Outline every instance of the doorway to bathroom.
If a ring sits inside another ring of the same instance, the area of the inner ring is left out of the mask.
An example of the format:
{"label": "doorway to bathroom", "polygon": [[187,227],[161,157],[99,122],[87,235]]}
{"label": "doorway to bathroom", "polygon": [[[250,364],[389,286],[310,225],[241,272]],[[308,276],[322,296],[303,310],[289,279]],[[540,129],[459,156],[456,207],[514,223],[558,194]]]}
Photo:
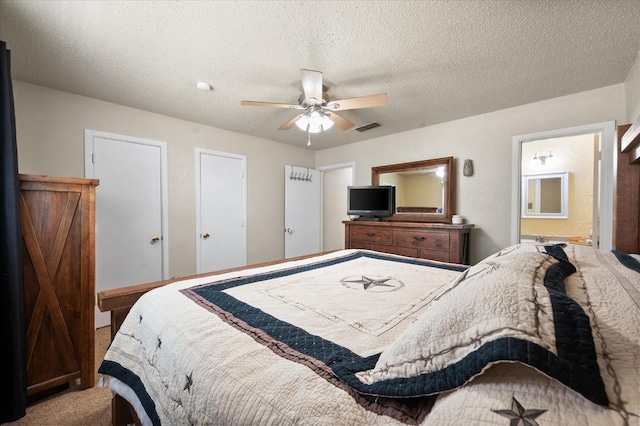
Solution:
{"label": "doorway to bathroom", "polygon": [[612,244],[613,189],[613,152],[615,122],[608,122],[513,137],[513,172],[515,177],[512,189],[513,199],[512,242],[568,242],[608,249]]}

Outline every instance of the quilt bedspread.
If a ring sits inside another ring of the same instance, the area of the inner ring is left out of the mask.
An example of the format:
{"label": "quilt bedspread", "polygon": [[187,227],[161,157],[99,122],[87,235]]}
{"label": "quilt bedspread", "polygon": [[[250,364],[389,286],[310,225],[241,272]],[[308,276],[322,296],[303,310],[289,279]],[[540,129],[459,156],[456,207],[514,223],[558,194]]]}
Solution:
{"label": "quilt bedspread", "polygon": [[348,250],[274,268],[253,269],[242,274],[192,280],[160,288],[144,295],[132,309],[106,355],[99,372],[113,377],[131,390],[145,424],[456,424],[474,422],[505,424],[514,419],[543,424],[634,424],[639,422],[639,363],[640,279],[633,260],[619,253],[601,252],[588,247],[519,245],[507,248],[470,268],[370,252]]}

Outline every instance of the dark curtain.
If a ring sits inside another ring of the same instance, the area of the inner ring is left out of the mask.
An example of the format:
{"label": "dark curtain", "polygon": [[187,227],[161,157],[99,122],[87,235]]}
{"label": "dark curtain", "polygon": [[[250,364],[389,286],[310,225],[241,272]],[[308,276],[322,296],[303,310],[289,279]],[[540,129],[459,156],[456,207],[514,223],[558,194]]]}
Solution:
{"label": "dark curtain", "polygon": [[23,246],[20,221],[19,186],[14,104],[10,68],[10,53],[6,48],[6,43],[0,40],[0,211],[0,342],[2,342],[5,362],[0,363],[0,423],[17,420],[26,414],[27,394],[24,304],[24,295],[22,253]]}

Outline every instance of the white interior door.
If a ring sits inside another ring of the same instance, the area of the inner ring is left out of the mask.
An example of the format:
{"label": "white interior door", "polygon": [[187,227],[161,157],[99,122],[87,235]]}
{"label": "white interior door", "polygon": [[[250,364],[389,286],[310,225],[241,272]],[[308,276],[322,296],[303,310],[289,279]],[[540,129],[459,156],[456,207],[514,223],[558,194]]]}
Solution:
{"label": "white interior door", "polygon": [[246,158],[242,156],[212,151],[196,149],[196,168],[197,182],[196,186],[197,222],[196,230],[197,264],[197,273],[201,273],[242,266],[246,265],[246,189],[245,178]]}
{"label": "white interior door", "polygon": [[[165,191],[166,177],[162,175],[166,169],[166,145],[162,142],[150,142],[123,136],[94,133],[85,138],[85,174],[100,181],[96,191],[95,215],[96,219],[96,261],[95,280],[96,292],[165,279],[165,256],[167,252],[166,223],[163,219],[163,213],[166,209],[166,195]],[[100,313],[96,306],[96,327],[108,325],[110,321],[109,313]]]}
{"label": "white interior door", "polygon": [[286,165],[285,170],[285,227],[284,231],[285,237],[285,258],[317,253],[322,250],[322,228],[321,213],[322,209],[321,172],[318,170]]}

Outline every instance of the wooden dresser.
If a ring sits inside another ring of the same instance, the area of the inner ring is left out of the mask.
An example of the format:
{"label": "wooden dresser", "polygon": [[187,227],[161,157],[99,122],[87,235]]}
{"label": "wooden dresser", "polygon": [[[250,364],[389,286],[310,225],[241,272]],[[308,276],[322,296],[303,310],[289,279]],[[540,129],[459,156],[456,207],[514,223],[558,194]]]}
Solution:
{"label": "wooden dresser", "polygon": [[469,264],[469,241],[470,229],[475,226],[471,224],[462,224],[458,225],[437,223],[382,221],[344,221],[345,227],[345,249],[368,249],[388,253],[460,264]]}
{"label": "wooden dresser", "polygon": [[66,384],[79,378],[82,390],[94,386],[95,378],[94,340],[95,292],[94,284],[95,258],[94,210],[95,186],[99,184],[96,179],[54,178],[44,176],[20,175],[22,233],[24,242],[23,250],[25,301],[27,393],[31,395]]}

